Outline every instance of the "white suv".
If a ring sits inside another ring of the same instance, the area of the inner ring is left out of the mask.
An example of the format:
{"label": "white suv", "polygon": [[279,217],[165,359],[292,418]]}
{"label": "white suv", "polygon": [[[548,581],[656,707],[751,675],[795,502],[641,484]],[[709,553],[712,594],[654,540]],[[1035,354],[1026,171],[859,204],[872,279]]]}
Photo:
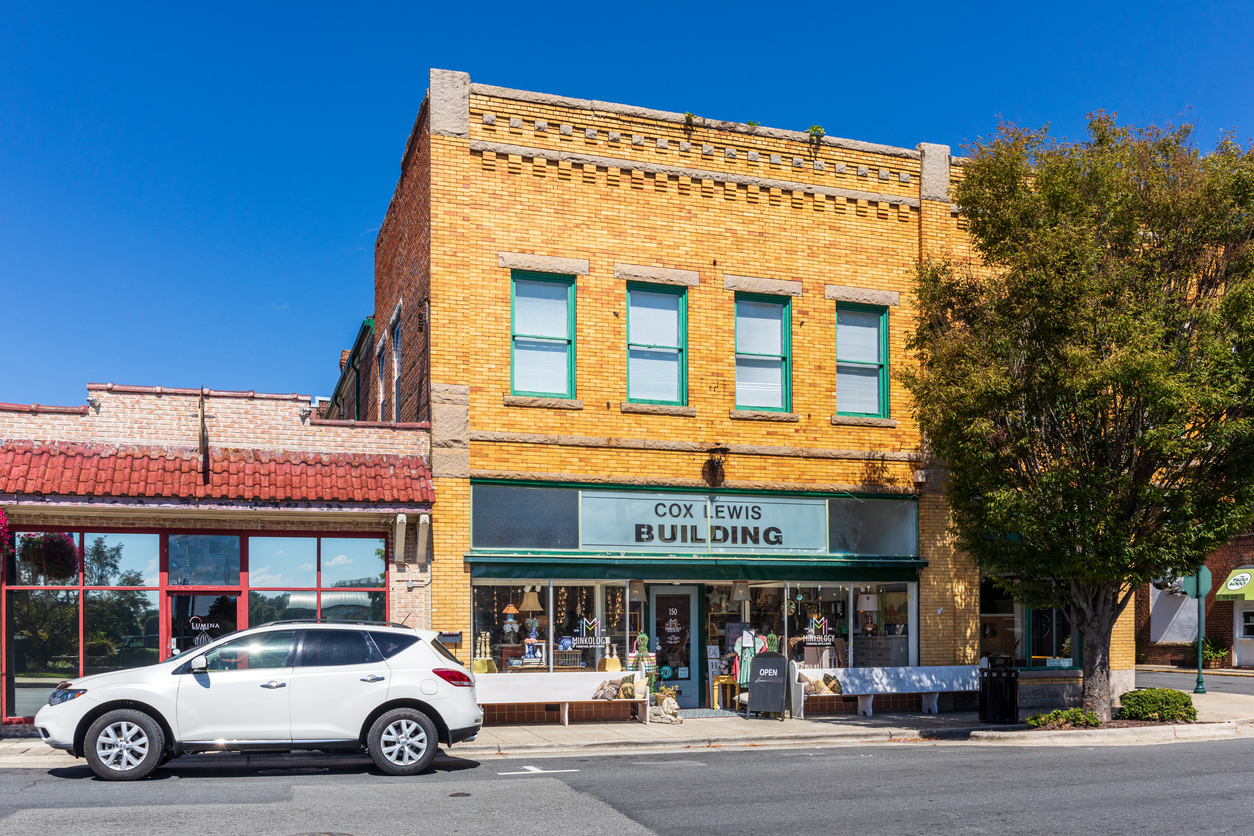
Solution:
{"label": "white suv", "polygon": [[236,632],[156,665],[95,675],[61,683],[35,717],[35,724],[46,743],[86,758],[94,773],[107,780],[142,779],[167,760],[185,753],[212,751],[289,751],[295,749],[341,750],[366,748],[379,769],[391,775],[413,775],[428,768],[440,743],[450,745],[476,737],[483,717],[476,701],[473,675],[440,644],[437,633],[377,622],[287,621]]}

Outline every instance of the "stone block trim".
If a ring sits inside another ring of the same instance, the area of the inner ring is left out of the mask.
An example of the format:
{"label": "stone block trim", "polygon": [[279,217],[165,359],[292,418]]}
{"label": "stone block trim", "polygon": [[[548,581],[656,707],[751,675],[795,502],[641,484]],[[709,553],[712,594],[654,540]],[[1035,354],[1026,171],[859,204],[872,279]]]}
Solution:
{"label": "stone block trim", "polygon": [[787,412],[759,411],[734,409],[729,411],[729,416],[732,420],[751,421],[790,422],[794,423],[799,422],[800,418],[799,414]]}
{"label": "stone block trim", "polygon": [[892,419],[856,416],[844,416],[834,415],[830,418],[832,426],[843,426],[876,427],[892,429],[897,428],[898,424],[897,420]]}
{"label": "stone block trim", "polygon": [[802,295],[803,286],[801,281],[783,280],[728,274],[724,274],[724,288],[727,290],[775,295],[784,295],[798,297]]}
{"label": "stone block trim", "polygon": [[469,443],[470,389],[469,385],[432,383],[431,388],[432,437],[431,469],[433,477],[465,478],[469,471]]}
{"label": "stone block trim", "polygon": [[621,279],[681,286],[697,287],[700,283],[700,275],[697,271],[618,263],[614,264],[614,275],[616,279]]}
{"label": "stone block trim", "polygon": [[522,253],[498,252],[498,266],[504,268],[570,275],[588,275],[590,267],[587,259],[564,258]]}
{"label": "stone block trim", "polygon": [[429,76],[430,130],[432,134],[455,137],[468,137],[470,124],[469,113],[470,79],[468,73],[445,70],[432,69]]}
{"label": "stone block trim", "polygon": [[582,400],[570,399],[505,395],[503,399],[504,406],[549,409],[580,410],[584,408]]}
{"label": "stone block trim", "polygon": [[696,407],[672,405],[622,402],[619,409],[623,413],[638,414],[667,415],[683,417],[696,417]]}
{"label": "stone block trim", "polygon": [[922,164],[920,199],[949,203],[950,169],[950,147],[946,145],[920,143],[918,147]]}
{"label": "stone block trim", "polygon": [[892,307],[898,307],[900,303],[900,293],[896,291],[891,291],[836,285],[824,285],[824,295],[826,299],[842,302],[854,303]]}

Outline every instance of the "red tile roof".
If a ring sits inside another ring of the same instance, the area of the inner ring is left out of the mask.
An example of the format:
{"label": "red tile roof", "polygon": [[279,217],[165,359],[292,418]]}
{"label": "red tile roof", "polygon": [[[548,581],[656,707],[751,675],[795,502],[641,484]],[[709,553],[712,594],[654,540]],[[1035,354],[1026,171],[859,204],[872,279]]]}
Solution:
{"label": "red tile roof", "polygon": [[302,500],[314,501],[430,503],[433,497],[429,468],[422,456],[242,449],[210,447],[209,479],[204,479],[201,454],[194,448],[161,446],[29,441],[0,442],[0,492],[76,496],[159,497],[277,501]]}

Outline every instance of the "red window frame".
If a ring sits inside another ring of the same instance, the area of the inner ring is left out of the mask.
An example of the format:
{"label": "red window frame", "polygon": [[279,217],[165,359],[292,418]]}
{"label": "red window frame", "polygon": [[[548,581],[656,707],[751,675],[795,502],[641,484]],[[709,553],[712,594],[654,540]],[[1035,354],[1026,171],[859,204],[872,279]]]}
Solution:
{"label": "red window frame", "polygon": [[[384,544],[384,579],[381,587],[332,587],[337,590],[383,592],[385,619],[390,616],[390,586],[393,543],[388,531],[341,531],[321,529],[284,530],[244,528],[151,528],[104,526],[77,526],[11,525],[12,533],[64,533],[74,535],[80,554],[76,584],[63,586],[10,584],[6,576],[8,561],[0,558],[0,667],[8,659],[7,610],[8,592],[24,590],[75,592],[77,596],[78,620],[78,677],[85,670],[85,596],[87,592],[127,590],[158,593],[159,623],[158,656],[160,662],[169,658],[170,624],[170,596],[176,594],[237,594],[237,630],[248,629],[248,591],[291,591],[291,587],[253,587],[249,585],[249,537],[315,538],[318,560],[314,587],[300,587],[316,593],[317,615],[321,617],[322,572],[321,571],[322,539],[349,539],[382,540]],[[159,536],[159,566],[158,585],[133,587],[85,585],[83,555],[87,533],[96,534],[154,534]],[[171,535],[235,536],[240,538],[240,581],[238,585],[189,586],[169,584],[169,539]],[[0,669],[0,724],[32,723],[34,717],[10,717],[8,704],[8,677],[15,675],[6,669]]]}

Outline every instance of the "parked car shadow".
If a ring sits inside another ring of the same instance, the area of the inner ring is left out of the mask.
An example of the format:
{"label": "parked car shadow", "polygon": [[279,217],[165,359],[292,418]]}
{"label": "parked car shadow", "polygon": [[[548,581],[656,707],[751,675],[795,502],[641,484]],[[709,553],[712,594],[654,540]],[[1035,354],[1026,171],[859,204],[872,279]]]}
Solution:
{"label": "parked car shadow", "polygon": [[[145,781],[167,780],[171,778],[259,777],[302,775],[374,775],[391,778],[377,768],[367,754],[306,755],[294,754],[249,755],[233,753],[187,755],[174,759],[155,770]],[[428,769],[413,778],[420,779],[425,775],[465,771],[480,767],[479,761],[447,755],[440,751]],[[89,780],[105,782],[99,778],[84,764],[47,770],[50,776],[67,780]]]}

